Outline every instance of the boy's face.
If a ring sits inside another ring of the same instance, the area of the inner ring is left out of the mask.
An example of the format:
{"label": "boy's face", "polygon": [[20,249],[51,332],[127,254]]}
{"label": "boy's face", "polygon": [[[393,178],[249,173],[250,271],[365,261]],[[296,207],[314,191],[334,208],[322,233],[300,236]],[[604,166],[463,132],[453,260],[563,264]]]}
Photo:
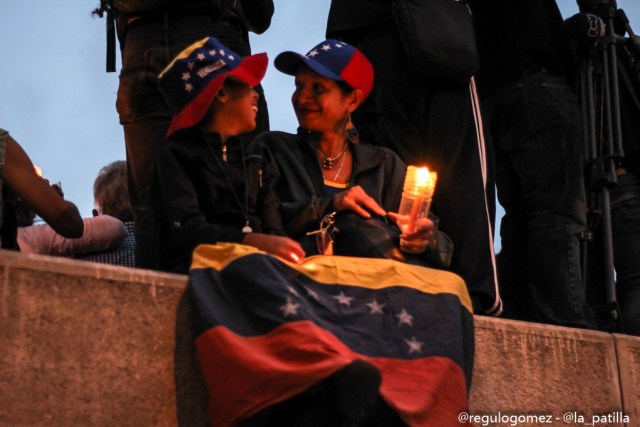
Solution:
{"label": "boy's face", "polygon": [[238,134],[252,131],[256,126],[256,117],[258,110],[258,93],[251,87],[247,84],[233,79],[227,79],[222,88],[226,97],[226,100],[216,114],[223,115],[225,119],[224,123],[228,124],[231,129],[227,129],[227,134]]}

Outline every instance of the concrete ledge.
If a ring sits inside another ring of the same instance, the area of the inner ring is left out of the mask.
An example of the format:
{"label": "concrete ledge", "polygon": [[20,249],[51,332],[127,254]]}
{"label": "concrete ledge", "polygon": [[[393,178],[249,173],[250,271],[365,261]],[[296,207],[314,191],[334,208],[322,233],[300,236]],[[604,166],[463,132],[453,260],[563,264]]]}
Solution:
{"label": "concrete ledge", "polygon": [[186,306],[182,298],[187,281],[186,277],[41,256],[17,254],[1,250],[0,261],[0,395],[0,426],[192,426],[205,425],[206,390],[201,382],[194,354],[193,339]]}
{"label": "concrete ledge", "polygon": [[[618,362],[615,343],[612,335],[606,333],[476,316],[476,354],[470,404],[472,414],[493,415],[501,414],[512,416],[531,414],[550,416],[554,423],[565,424],[562,417],[569,416],[579,425],[592,425],[593,416],[623,413]],[[533,426],[542,425],[542,422],[518,422],[518,426],[528,425]],[[640,339],[628,337],[639,346]],[[603,424],[613,426],[624,425],[615,422]],[[509,423],[491,423],[490,425],[509,425]]]}
{"label": "concrete ledge", "polygon": [[[184,299],[187,277],[64,259],[0,251],[0,426],[206,426],[206,389],[201,379],[195,355],[189,309]],[[568,412],[585,417],[583,425],[590,423],[592,414],[625,414],[631,417],[630,426],[640,424],[640,338],[481,317],[476,317],[476,361],[470,404],[472,413],[485,416],[538,414],[553,416],[554,424],[563,425],[561,417]],[[625,425],[614,420],[600,425],[614,426]],[[514,425],[507,422],[492,422],[484,425]],[[519,422],[517,426],[541,424]]]}

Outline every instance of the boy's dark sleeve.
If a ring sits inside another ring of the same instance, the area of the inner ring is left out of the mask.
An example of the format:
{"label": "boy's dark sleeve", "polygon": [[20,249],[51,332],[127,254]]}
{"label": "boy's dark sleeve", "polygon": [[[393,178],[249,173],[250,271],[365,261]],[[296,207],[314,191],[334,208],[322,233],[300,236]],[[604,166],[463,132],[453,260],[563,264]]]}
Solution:
{"label": "boy's dark sleeve", "polygon": [[[305,237],[305,233],[318,228],[323,217],[335,210],[334,195],[319,196],[316,194],[312,180],[305,168],[304,162],[288,151],[285,141],[280,139],[276,132],[267,132],[257,137],[254,143],[262,148],[265,159],[269,159],[274,179],[274,189],[276,194],[285,195],[278,198],[279,211],[285,232],[290,237],[299,241]],[[299,172],[289,174],[289,179],[285,181],[284,176],[286,170]]]}
{"label": "boy's dark sleeve", "polygon": [[276,180],[275,175],[276,166],[268,151],[264,151],[259,147],[255,146],[251,148],[257,152],[254,153],[262,158],[262,163],[260,185],[257,210],[262,222],[263,233],[281,235],[286,235],[283,225],[279,209],[279,204],[275,187]]}

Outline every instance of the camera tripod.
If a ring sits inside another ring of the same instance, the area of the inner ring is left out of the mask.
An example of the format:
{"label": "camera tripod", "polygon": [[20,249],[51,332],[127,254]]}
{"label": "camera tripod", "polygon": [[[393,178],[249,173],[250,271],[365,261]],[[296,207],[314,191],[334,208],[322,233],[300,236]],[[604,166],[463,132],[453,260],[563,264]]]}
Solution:
{"label": "camera tripod", "polygon": [[[639,81],[640,69],[629,51],[635,49],[640,53],[640,47],[623,11],[617,8],[616,0],[577,0],[581,13],[569,19],[567,24],[580,48],[579,90],[582,113],[586,168],[586,185],[588,192],[588,217],[587,229],[579,236],[582,242],[582,259],[583,279],[588,289],[594,290],[600,301],[595,308],[600,329],[612,331],[621,331],[621,315],[616,292],[616,285],[610,191],[617,183],[617,169],[624,158],[620,94],[620,80],[625,84],[631,97],[640,110],[640,99],[637,95],[639,87],[634,84],[634,77]],[[625,39],[624,34],[629,34],[630,39]]]}

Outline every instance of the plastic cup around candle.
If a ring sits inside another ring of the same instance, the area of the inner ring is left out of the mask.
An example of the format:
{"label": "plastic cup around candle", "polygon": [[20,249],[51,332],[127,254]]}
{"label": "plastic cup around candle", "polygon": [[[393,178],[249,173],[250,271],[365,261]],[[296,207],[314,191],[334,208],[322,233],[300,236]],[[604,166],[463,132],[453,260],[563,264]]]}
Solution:
{"label": "plastic cup around candle", "polygon": [[411,233],[415,231],[417,221],[423,218],[428,218],[432,198],[437,178],[437,173],[431,172],[425,167],[408,166],[404,184],[402,197],[398,213],[399,214],[398,225],[403,233]]}

